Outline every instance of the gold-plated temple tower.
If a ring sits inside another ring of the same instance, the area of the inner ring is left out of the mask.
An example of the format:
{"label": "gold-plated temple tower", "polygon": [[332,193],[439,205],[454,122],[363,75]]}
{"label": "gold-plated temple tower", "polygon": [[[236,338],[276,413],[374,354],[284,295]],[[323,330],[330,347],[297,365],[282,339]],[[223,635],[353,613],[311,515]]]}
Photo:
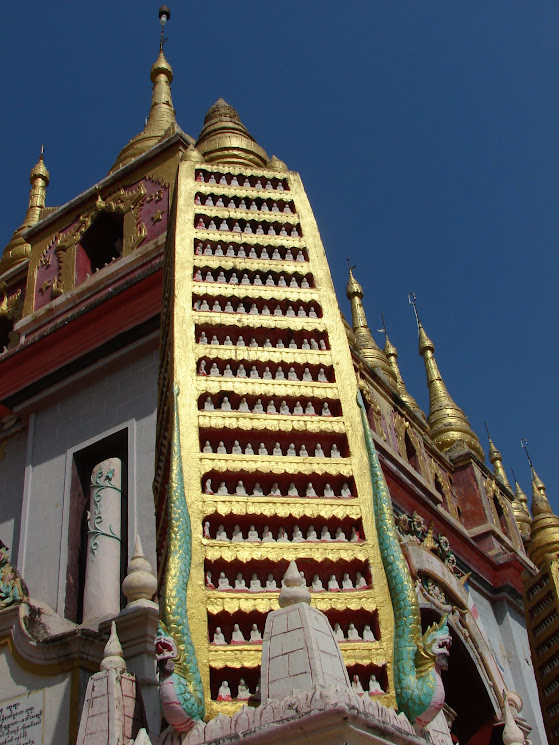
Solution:
{"label": "gold-plated temple tower", "polygon": [[171,83],[173,79],[173,71],[162,50],[151,69],[151,79],[153,87],[150,112],[144,129],[126,144],[117,157],[111,169],[111,173],[115,171],[149,150],[159,141],[173,133],[176,126],[175,112],[172,101],[171,92]]}
{"label": "gold-plated temple tower", "polygon": [[559,518],[553,511],[548,500],[545,486],[531,466],[532,488],[532,520],[530,541],[527,548],[529,556],[539,569],[543,568],[545,563],[557,558],[559,550]]}
{"label": "gold-plated temple tower", "polygon": [[401,399],[422,419],[426,422],[426,417],[424,413],[413,396],[408,392],[400,372],[399,366],[397,361],[398,355],[396,347],[392,343],[386,333],[384,353],[390,365],[396,380],[396,389]]}
{"label": "gold-plated temple tower", "polygon": [[[235,691],[241,674],[251,691],[257,686],[261,653],[257,634],[263,631],[266,613],[277,606],[281,580],[291,559],[295,559],[313,593],[313,604],[332,617],[368,629],[364,639],[342,645],[347,667],[371,670],[387,691],[384,701],[393,702],[392,661],[392,611],[374,525],[372,495],[353,364],[324,249],[301,179],[276,158],[270,160],[246,131],[234,109],[221,100],[210,109],[195,149],[187,150],[179,168],[166,252],[156,476],[154,486],[158,524],[158,562],[161,582],[172,548],[167,544],[165,479],[172,383],[188,395],[178,395],[185,494],[193,533],[191,571],[187,607],[195,609],[189,620],[205,692],[207,716],[237,709],[243,702],[217,701],[219,687],[225,678]],[[382,352],[378,351],[387,375],[394,376]]]}
{"label": "gold-plated temple tower", "polygon": [[427,335],[420,321],[418,321],[419,341],[419,351],[424,360],[427,377],[430,404],[428,419],[432,437],[439,450],[446,452],[457,440],[463,440],[471,450],[484,460],[484,453],[478,438],[471,428],[463,411],[452,399],[440,374],[434,354],[435,348],[433,343]]}
{"label": "gold-plated temple tower", "polygon": [[351,304],[353,330],[358,350],[362,358],[385,377],[392,386],[397,387],[397,378],[385,354],[376,343],[368,326],[363,304],[363,288],[355,278],[352,270],[350,267],[348,283],[346,287],[346,294]]}
{"label": "gold-plated temple tower", "polygon": [[50,175],[44,163],[43,148],[39,160],[30,173],[30,179],[31,187],[27,211],[23,223],[15,231],[10,241],[4,250],[0,265],[0,272],[4,272],[28,258],[30,254],[30,247],[23,237],[25,230],[39,222],[41,211],[45,206],[46,192],[49,181]]}

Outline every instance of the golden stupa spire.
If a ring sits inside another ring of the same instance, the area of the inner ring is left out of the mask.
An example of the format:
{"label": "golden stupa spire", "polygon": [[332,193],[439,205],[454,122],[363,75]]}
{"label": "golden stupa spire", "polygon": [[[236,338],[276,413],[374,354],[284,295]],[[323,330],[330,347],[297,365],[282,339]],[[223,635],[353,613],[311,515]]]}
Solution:
{"label": "golden stupa spire", "polygon": [[419,339],[419,353],[423,357],[426,371],[430,405],[429,409],[428,422],[433,440],[440,451],[445,453],[457,440],[463,440],[469,448],[484,461],[484,453],[478,438],[471,428],[467,418],[462,410],[452,399],[441,376],[434,354],[435,349],[434,345],[425,332],[417,312],[414,293],[409,293],[409,300],[414,310],[418,327]]}
{"label": "golden stupa spire", "polygon": [[532,519],[530,540],[527,546],[527,551],[529,556],[540,570],[549,562],[558,558],[559,550],[559,518],[553,511],[548,500],[545,486],[535,471],[527,447],[527,440],[523,437],[521,444],[525,451],[530,465],[532,485]]}
{"label": "golden stupa spire", "polygon": [[0,273],[12,268],[29,257],[32,247],[23,239],[23,233],[30,227],[40,221],[41,211],[45,206],[46,192],[50,176],[44,162],[44,147],[42,147],[39,160],[30,173],[30,181],[31,187],[27,211],[23,222],[20,227],[16,229],[10,241],[4,250],[0,265]]}
{"label": "golden stupa spire", "polygon": [[398,354],[396,347],[390,342],[387,332],[383,314],[381,312],[385,336],[385,340],[384,353],[393,372],[396,382],[396,389],[401,399],[422,419],[426,421],[425,415],[414,398],[409,394],[407,390],[400,372],[397,360]]}
{"label": "golden stupa spire", "polygon": [[511,491],[512,491],[511,486],[508,480],[502,461],[502,456],[499,450],[495,446],[492,440],[486,423],[484,422],[488,438],[489,446],[488,456],[490,461],[493,466],[495,477],[501,484]]}
{"label": "golden stupa spire", "polygon": [[242,164],[261,168],[267,166],[269,159],[263,148],[259,145],[241,122],[238,112],[220,97],[207,112],[196,146],[207,162],[214,163]]}
{"label": "golden stupa spire", "polygon": [[513,471],[513,474],[515,486],[515,493],[512,505],[513,514],[522,538],[525,543],[530,540],[531,526],[532,521],[528,506],[528,498],[520,486]]}
{"label": "golden stupa spire", "polygon": [[362,301],[363,297],[363,289],[353,275],[352,267],[349,266],[349,280],[346,289],[346,294],[351,304],[353,330],[357,347],[362,358],[372,367],[377,369],[387,378],[389,383],[395,387],[397,386],[397,379],[387,357],[374,340],[368,325]]}
{"label": "golden stupa spire", "polygon": [[173,79],[173,71],[166,59],[163,50],[163,28],[170,15],[170,11],[166,6],[162,6],[159,13],[162,28],[159,55],[152,67],[150,76],[153,86],[150,111],[144,129],[128,142],[126,146],[122,149],[110,171],[112,173],[147,151],[165,137],[165,133],[174,134],[173,125],[176,125],[175,112],[172,101],[171,92],[171,83]]}

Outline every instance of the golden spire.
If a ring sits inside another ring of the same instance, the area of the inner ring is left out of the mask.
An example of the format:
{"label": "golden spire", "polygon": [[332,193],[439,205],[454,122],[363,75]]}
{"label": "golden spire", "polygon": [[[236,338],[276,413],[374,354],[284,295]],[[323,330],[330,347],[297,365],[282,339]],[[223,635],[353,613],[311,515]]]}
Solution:
{"label": "golden spire", "polygon": [[417,414],[424,420],[427,420],[423,411],[422,411],[414,397],[409,394],[406,388],[400,372],[397,360],[398,355],[396,347],[390,342],[385,328],[385,340],[384,353],[393,372],[396,382],[396,389],[401,399]]}
{"label": "golden spire", "polygon": [[24,239],[22,234],[30,227],[40,221],[41,210],[45,207],[46,189],[49,183],[50,175],[44,163],[44,147],[42,147],[39,160],[30,173],[30,181],[31,187],[27,211],[23,223],[14,233],[10,241],[4,250],[0,265],[0,272],[4,272],[26,259],[30,255],[31,247]]}
{"label": "golden spire", "polygon": [[515,488],[515,494],[512,506],[513,514],[523,540],[525,542],[529,541],[530,537],[532,519],[528,507],[528,499],[515,477],[514,476]]}
{"label": "golden spire", "polygon": [[387,378],[389,383],[395,387],[397,386],[397,378],[385,354],[378,346],[374,340],[368,326],[362,302],[363,296],[363,289],[355,278],[351,267],[349,267],[349,280],[346,289],[346,294],[351,304],[353,328],[357,348],[362,358],[372,367],[379,370]]}
{"label": "golden spire", "polygon": [[528,545],[528,555],[540,570],[546,563],[557,558],[559,551],[559,518],[553,511],[547,498],[545,486],[534,470],[531,465],[532,485],[532,520],[530,541]]}
{"label": "golden spire", "polygon": [[493,466],[496,479],[509,490],[512,491],[511,486],[506,475],[506,473],[502,463],[502,457],[500,451],[495,447],[486,424],[485,423],[489,445],[489,450],[488,454],[490,462]]}
{"label": "golden spire", "polygon": [[[122,149],[110,171],[112,173],[147,151],[164,138],[166,132],[176,124],[175,113],[171,96],[171,83],[173,79],[173,70],[164,55],[161,47],[159,55],[151,70],[151,79],[153,87],[150,112],[144,129],[137,135]],[[174,133],[172,128],[169,134]]]}
{"label": "golden spire", "polygon": [[208,163],[219,163],[242,164],[254,167],[266,167],[269,160],[266,153],[250,134],[241,121],[238,112],[220,97],[206,114],[203,127],[200,133],[196,146]]}
{"label": "golden spire", "polygon": [[426,370],[430,404],[429,409],[428,421],[431,431],[431,435],[437,447],[442,452],[446,452],[458,439],[462,441],[484,461],[484,453],[478,438],[470,427],[468,420],[461,408],[456,405],[449,393],[439,371],[434,354],[435,346],[427,335],[422,325],[417,312],[414,293],[409,293],[409,302],[413,307],[417,322],[419,335],[419,353],[423,357]]}

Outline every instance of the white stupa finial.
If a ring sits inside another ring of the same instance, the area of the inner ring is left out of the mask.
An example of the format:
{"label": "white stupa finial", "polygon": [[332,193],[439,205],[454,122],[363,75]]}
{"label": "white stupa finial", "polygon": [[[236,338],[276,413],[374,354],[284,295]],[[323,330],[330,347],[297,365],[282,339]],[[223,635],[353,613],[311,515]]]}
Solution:
{"label": "white stupa finial", "polygon": [[281,608],[299,603],[311,604],[311,595],[298,569],[296,562],[292,560],[289,565],[283,579],[283,585],[279,597],[279,604]]}
{"label": "white stupa finial", "polygon": [[101,670],[113,669],[117,669],[122,671],[126,671],[126,663],[123,657],[123,652],[117,633],[115,621],[113,621],[111,625],[111,632],[107,643],[104,650],[104,657],[101,663]]}

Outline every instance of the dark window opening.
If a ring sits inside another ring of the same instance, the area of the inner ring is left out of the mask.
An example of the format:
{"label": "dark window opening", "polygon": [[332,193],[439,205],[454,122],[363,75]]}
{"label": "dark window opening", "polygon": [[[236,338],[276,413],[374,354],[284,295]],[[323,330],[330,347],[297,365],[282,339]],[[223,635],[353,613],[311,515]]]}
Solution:
{"label": "dark window opening", "polygon": [[[127,544],[128,524],[127,496],[128,456],[128,430],[124,429],[73,453],[70,494],[70,507],[68,527],[68,548],[65,609],[64,614],[67,619],[79,624],[83,622],[83,605],[88,538],[87,514],[90,508],[90,483],[92,471],[96,464],[110,457],[118,458],[122,461],[121,506],[121,583],[126,575],[128,548]],[[121,592],[121,609],[127,602]]]}
{"label": "dark window opening", "polygon": [[87,269],[89,274],[93,274],[122,255],[124,216],[120,214],[102,212],[93,222],[83,236],[80,242],[82,248],[85,253]]}
{"label": "dark window opening", "polygon": [[13,327],[13,321],[3,315],[0,319],[0,353],[6,350],[9,346],[11,341],[10,337]]}
{"label": "dark window opening", "polygon": [[418,455],[416,450],[407,431],[405,433],[405,439],[406,455],[409,463],[418,473],[422,473],[421,472]]}

